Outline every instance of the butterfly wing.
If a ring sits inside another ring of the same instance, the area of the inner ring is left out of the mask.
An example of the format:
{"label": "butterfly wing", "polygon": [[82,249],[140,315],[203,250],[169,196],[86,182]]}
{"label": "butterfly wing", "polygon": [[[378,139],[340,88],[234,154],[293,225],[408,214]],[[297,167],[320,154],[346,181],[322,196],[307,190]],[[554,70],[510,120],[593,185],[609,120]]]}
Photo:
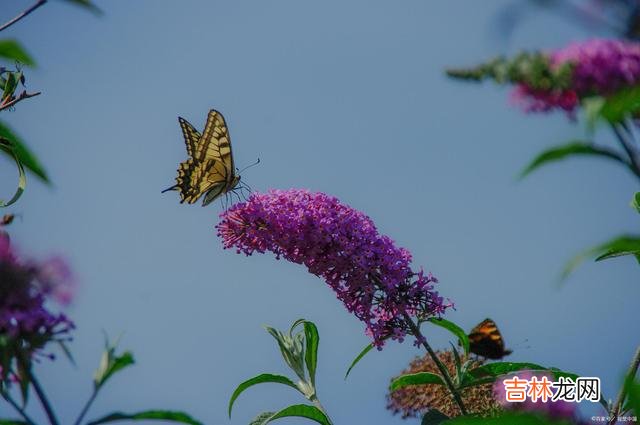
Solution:
{"label": "butterfly wing", "polygon": [[200,143],[196,150],[196,156],[202,160],[208,158],[221,162],[225,169],[224,174],[225,180],[229,186],[235,178],[235,171],[228,129],[223,115],[219,112],[213,109],[209,112],[202,138],[207,143]]}
{"label": "butterfly wing", "polygon": [[200,139],[201,135],[188,121],[181,117],[178,118],[182,130],[185,141],[187,152],[189,157],[193,159],[193,154]]}
{"label": "butterfly wing", "polygon": [[190,123],[183,119],[179,119],[190,158],[179,165],[176,185],[166,190],[174,189],[179,191],[182,202],[195,203],[203,194],[207,194],[204,205],[208,204],[224,193],[232,189],[236,179],[231,151],[230,139],[224,117],[217,111],[211,110],[208,115],[207,122],[202,136]]}
{"label": "butterfly wing", "polygon": [[487,318],[475,327],[472,330],[469,335],[470,349],[471,352],[480,356],[491,359],[500,359],[512,352],[509,350],[505,350],[504,341],[500,332],[492,319]]}

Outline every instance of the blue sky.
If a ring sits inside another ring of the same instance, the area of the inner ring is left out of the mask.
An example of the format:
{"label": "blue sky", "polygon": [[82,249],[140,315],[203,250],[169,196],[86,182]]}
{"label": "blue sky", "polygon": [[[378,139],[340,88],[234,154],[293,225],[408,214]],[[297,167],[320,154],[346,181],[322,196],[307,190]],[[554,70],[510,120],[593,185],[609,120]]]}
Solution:
{"label": "blue sky", "polygon": [[[237,384],[258,372],[286,372],[273,339],[262,329],[263,323],[284,328],[301,316],[316,322],[320,331],[319,396],[336,423],[402,424],[384,409],[388,379],[401,371],[419,351],[409,343],[393,344],[363,360],[346,383],[343,378],[346,367],[367,342],[362,325],[345,311],[327,286],[301,267],[260,255],[247,258],[222,249],[214,229],[221,206],[179,205],[177,193],[159,194],[174,181],[176,167],[186,156],[177,117],[182,115],[200,129],[210,107],[226,114],[238,167],[262,160],[242,176],[256,190],[297,187],[327,192],[370,215],[381,231],[414,253],[414,264],[436,274],[441,294],[455,301],[457,309],[446,316],[468,329],[489,315],[497,321],[516,361],[532,361],[602,378],[604,392],[612,398],[638,340],[636,300],[640,298],[636,265],[630,258],[584,265],[559,289],[555,281],[564,262],[581,249],[638,226],[638,217],[627,205],[638,184],[625,171],[609,163],[584,159],[548,167],[519,182],[516,176],[533,155],[547,146],[585,136],[584,130],[561,115],[528,116],[508,105],[506,91],[491,85],[470,85],[446,79],[444,67],[466,65],[523,48],[553,48],[591,35],[551,14],[535,13],[518,28],[508,42],[495,36],[496,14],[509,1],[483,3],[471,1],[377,0],[162,1],[98,2],[106,13],[99,18],[61,2],[51,2],[2,35],[22,40],[39,63],[39,69],[28,72],[28,88],[44,92],[3,115],[46,164],[54,185],[48,188],[31,178],[25,195],[11,211],[23,214],[10,231],[23,252],[40,257],[58,252],[70,259],[81,287],[70,313],[79,326],[72,346],[78,366],[60,361],[38,365],[38,372],[65,421],[70,422],[88,395],[102,346],[102,331],[123,336],[121,347],[133,350],[139,364],[113,379],[95,404],[93,415],[153,407],[183,409],[208,424],[245,424],[258,413],[302,401],[291,390],[272,386],[256,387],[240,397],[230,423],[226,416],[226,402]],[[436,329],[428,331],[434,346],[446,347],[449,336]],[[13,182],[12,163],[0,158],[2,182]],[[31,3],[17,0],[1,12],[7,19]],[[603,143],[613,143],[605,128],[595,134]],[[11,183],[2,183],[2,194],[12,189]]]}

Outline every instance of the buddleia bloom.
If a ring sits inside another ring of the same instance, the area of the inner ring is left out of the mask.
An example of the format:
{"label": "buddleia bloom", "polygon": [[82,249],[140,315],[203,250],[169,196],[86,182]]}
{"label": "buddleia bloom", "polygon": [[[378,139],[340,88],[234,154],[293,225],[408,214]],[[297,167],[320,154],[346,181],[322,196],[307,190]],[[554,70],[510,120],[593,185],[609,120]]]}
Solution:
{"label": "buddleia bloom", "polygon": [[438,280],[430,274],[412,271],[410,264],[413,256],[406,249],[397,247],[389,237],[379,234],[372,220],[361,212],[341,203],[334,197],[321,193],[293,189],[270,191],[264,194],[255,193],[245,202],[236,204],[222,213],[220,223],[216,226],[225,248],[236,248],[237,252],[247,254],[271,252],[278,258],[305,265],[310,273],[320,277],[333,289],[346,308],[366,325],[366,332],[379,349],[383,346],[385,339],[390,338],[402,341],[406,334],[411,333],[405,320],[405,314],[421,319],[442,314],[448,305],[433,287]]}
{"label": "buddleia bloom", "polygon": [[[423,415],[431,409],[435,409],[450,417],[459,416],[461,413],[458,406],[454,403],[447,388],[437,384],[425,384],[423,385],[410,385],[389,393],[387,397],[387,408],[395,414],[401,414],[403,418],[415,417]],[[480,416],[491,416],[503,410],[493,394],[492,383],[468,387],[460,391],[460,395],[469,413]],[[440,373],[435,363],[429,355],[414,359],[406,369],[399,376],[421,372]],[[453,377],[456,373],[455,358],[452,350],[436,351],[437,356]],[[479,359],[471,360],[470,369],[483,365],[483,361]],[[461,362],[464,363],[469,359],[461,354]]]}
{"label": "buddleia bloom", "polygon": [[[0,232],[0,367],[5,371],[10,371],[12,367],[11,363],[18,355],[29,360],[34,355],[46,355],[42,351],[46,344],[52,341],[63,341],[69,338],[69,333],[74,327],[72,321],[63,314],[53,312],[48,301],[60,297],[59,301],[68,302],[69,296],[66,287],[72,279],[69,268],[63,260],[58,258],[42,262],[25,261],[20,259],[12,247],[6,233]],[[2,378],[8,378],[6,372]]]}
{"label": "buddleia bloom", "polygon": [[515,84],[511,99],[527,111],[534,112],[542,112],[561,109],[572,115],[579,106],[582,99],[595,95],[607,97],[621,90],[636,86],[640,81],[640,43],[629,41],[605,39],[593,39],[582,42],[572,43],[563,48],[554,51],[528,54],[523,53],[511,60],[502,58],[469,70],[450,70],[449,75],[454,77],[473,80],[492,79],[502,84]]}

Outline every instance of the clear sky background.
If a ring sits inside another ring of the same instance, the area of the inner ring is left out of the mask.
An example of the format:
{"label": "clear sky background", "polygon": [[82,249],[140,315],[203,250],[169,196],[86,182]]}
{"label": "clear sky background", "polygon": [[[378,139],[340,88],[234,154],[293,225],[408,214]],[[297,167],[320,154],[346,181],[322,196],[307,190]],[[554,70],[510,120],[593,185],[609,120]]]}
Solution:
{"label": "clear sky background", "polygon": [[[9,230],[23,253],[39,257],[60,253],[71,261],[81,286],[69,313],[79,325],[72,346],[78,367],[62,359],[36,366],[65,423],[69,423],[88,396],[102,347],[102,329],[114,337],[123,332],[122,348],[134,351],[138,364],[113,379],[96,402],[92,417],[114,410],[134,411],[153,407],[185,410],[208,424],[245,424],[260,412],[304,401],[288,388],[272,385],[253,388],[239,398],[231,422],[226,417],[227,400],[238,383],[261,372],[287,372],[273,339],[261,328],[264,323],[285,329],[300,316],[317,322],[321,335],[318,384],[320,398],[337,424],[402,424],[385,409],[386,386],[420,351],[408,343],[393,343],[364,359],[345,383],[342,376],[354,356],[368,343],[361,323],[345,311],[328,287],[301,267],[262,254],[247,258],[223,249],[214,229],[221,206],[179,205],[177,193],[159,194],[173,183],[178,163],[187,157],[177,119],[181,115],[201,129],[212,106],[226,114],[238,167],[262,160],[242,176],[255,190],[303,188],[330,193],[371,216],[381,230],[414,254],[414,265],[432,271],[440,280],[439,291],[457,304],[447,317],[468,329],[489,315],[495,319],[513,353],[509,360],[534,362],[602,378],[604,394],[612,398],[640,337],[637,324],[638,266],[629,258],[582,266],[561,289],[555,283],[564,262],[580,250],[638,226],[638,216],[628,205],[638,181],[611,163],[585,159],[547,167],[520,182],[515,177],[532,156],[547,146],[585,136],[584,130],[561,115],[528,116],[508,105],[506,89],[449,81],[443,74],[444,67],[466,65],[523,48],[554,48],[591,35],[553,14],[535,13],[518,28],[508,42],[496,35],[496,14],[508,1],[479,2],[470,0],[349,0],[161,1],[98,1],[106,13],[99,18],[62,2],[53,1],[1,35],[20,39],[41,65],[27,74],[29,89],[44,91],[39,97],[20,103],[14,112],[2,114],[45,163],[54,185],[51,189],[31,178],[25,195],[11,211],[23,215]],[[15,172],[10,162],[0,158],[3,197],[12,191]],[[7,20],[32,2],[16,1],[3,3],[2,18]],[[439,329],[426,329],[435,346],[445,348],[450,336]],[[613,143],[605,128],[597,140]]]}

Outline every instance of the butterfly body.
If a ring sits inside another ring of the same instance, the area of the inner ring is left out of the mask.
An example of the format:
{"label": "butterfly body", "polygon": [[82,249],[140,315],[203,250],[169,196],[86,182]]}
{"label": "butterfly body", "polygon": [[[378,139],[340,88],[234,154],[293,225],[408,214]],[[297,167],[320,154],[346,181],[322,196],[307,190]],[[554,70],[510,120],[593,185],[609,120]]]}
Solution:
{"label": "butterfly body", "polygon": [[180,202],[194,203],[204,194],[203,206],[207,205],[219,197],[233,191],[240,181],[240,176],[236,174],[233,159],[227,125],[221,113],[212,109],[208,115],[204,131],[201,135],[186,119],[179,117],[179,121],[183,134],[189,158],[178,166],[178,174],[175,185],[163,191],[178,190],[181,198]]}
{"label": "butterfly body", "polygon": [[487,318],[473,328],[468,336],[470,344],[470,352],[489,359],[500,359],[512,353],[512,351],[505,348],[504,341],[500,332],[492,319]]}

